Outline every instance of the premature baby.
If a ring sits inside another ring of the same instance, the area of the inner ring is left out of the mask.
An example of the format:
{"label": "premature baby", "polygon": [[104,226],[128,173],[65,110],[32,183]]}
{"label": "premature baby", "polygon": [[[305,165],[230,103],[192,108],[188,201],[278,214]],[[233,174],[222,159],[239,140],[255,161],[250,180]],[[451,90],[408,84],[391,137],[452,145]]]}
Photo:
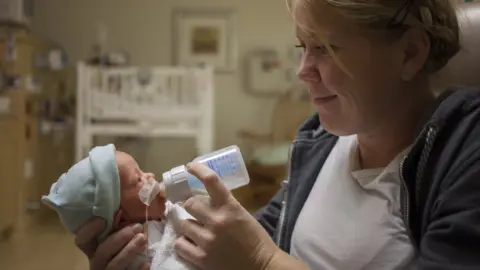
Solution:
{"label": "premature baby", "polygon": [[143,172],[139,167],[136,161],[130,155],[116,150],[113,144],[104,146],[96,147],[91,150],[88,157],[74,165],[53,184],[48,195],[42,197],[42,202],[56,211],[62,223],[68,231],[74,234],[93,217],[101,217],[107,221],[107,226],[105,230],[99,237],[98,241],[102,242],[111,233],[129,225],[147,222],[147,234],[149,245],[148,252],[141,254],[129,269],[139,269],[147,263],[151,265],[150,269],[196,269],[178,258],[172,250],[173,242],[177,236],[176,232],[178,221],[184,219],[194,219],[182,207],[165,202],[164,194],[160,192],[147,206],[140,199],[139,194],[144,184],[154,180],[153,174]]}

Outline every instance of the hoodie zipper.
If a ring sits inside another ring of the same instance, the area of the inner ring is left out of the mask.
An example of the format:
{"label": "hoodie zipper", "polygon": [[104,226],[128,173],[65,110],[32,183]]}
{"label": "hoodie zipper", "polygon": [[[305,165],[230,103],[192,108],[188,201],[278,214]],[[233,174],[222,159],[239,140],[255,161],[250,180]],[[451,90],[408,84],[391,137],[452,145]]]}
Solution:
{"label": "hoodie zipper", "polygon": [[409,238],[413,241],[412,234],[410,228],[410,219],[409,215],[410,211],[410,198],[409,191],[403,176],[404,167],[404,163],[408,156],[405,156],[401,162],[400,165],[400,171],[399,171],[401,183],[403,188],[403,193],[401,193],[403,202],[402,207],[403,205],[403,210],[404,210],[402,214],[405,225],[407,232]]}
{"label": "hoodie zipper", "polygon": [[277,230],[276,237],[275,241],[278,247],[281,247],[283,240],[286,215],[288,208],[287,201],[288,203],[289,190],[289,186],[291,178],[292,166],[292,156],[295,142],[293,142],[290,147],[288,156],[287,175],[286,179],[282,183],[282,188],[283,192],[282,197],[283,197],[282,202],[282,206],[279,218],[277,225]]}
{"label": "hoodie zipper", "polygon": [[[419,138],[425,133],[425,130],[428,130],[427,134],[425,138],[425,143],[421,153],[415,176],[414,182],[415,188],[415,197],[417,205],[417,212],[419,211],[419,207],[418,203],[420,195],[420,185],[423,178],[424,171],[426,167],[437,133],[437,127],[433,125],[429,126],[422,131]],[[417,248],[410,226],[410,193],[407,186],[406,182],[403,177],[404,173],[404,163],[408,156],[408,155],[403,158],[400,164],[400,178],[404,191],[402,195],[403,203],[402,205],[404,210],[402,214],[404,222],[406,226],[407,233],[415,248]]]}

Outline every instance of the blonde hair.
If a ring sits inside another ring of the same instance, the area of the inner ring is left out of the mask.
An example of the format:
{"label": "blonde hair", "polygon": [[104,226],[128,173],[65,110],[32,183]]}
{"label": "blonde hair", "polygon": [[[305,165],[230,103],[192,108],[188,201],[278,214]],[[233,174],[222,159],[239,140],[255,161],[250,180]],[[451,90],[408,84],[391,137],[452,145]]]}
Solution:
{"label": "blonde hair", "polygon": [[[318,10],[321,9],[321,4],[325,4],[335,9],[341,15],[360,26],[370,30],[392,32],[396,31],[386,28],[396,14],[398,15],[395,22],[403,24],[398,28],[403,29],[409,26],[419,26],[426,30],[430,38],[430,51],[424,69],[427,73],[433,73],[443,68],[454,55],[460,50],[459,32],[459,25],[453,2],[450,0],[287,0],[287,5],[297,27],[306,33],[321,40],[325,45],[328,52],[343,69],[343,64],[338,61],[332,49],[325,40],[321,27],[316,19]],[[406,1],[412,1],[410,8],[405,8]],[[404,7],[400,14],[396,13]],[[405,14],[405,20],[400,21]],[[406,15],[405,9],[408,10]]]}

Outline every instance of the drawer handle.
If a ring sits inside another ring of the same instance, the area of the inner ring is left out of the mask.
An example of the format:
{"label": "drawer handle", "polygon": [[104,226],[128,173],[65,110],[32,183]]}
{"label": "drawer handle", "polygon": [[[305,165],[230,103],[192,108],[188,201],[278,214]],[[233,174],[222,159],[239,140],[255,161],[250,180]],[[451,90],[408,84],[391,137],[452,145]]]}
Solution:
{"label": "drawer handle", "polygon": [[27,124],[25,128],[25,137],[27,141],[30,140],[31,136],[31,133],[30,126]]}
{"label": "drawer handle", "polygon": [[31,116],[33,111],[33,105],[31,101],[29,99],[26,103],[25,110],[25,112],[27,116]]}

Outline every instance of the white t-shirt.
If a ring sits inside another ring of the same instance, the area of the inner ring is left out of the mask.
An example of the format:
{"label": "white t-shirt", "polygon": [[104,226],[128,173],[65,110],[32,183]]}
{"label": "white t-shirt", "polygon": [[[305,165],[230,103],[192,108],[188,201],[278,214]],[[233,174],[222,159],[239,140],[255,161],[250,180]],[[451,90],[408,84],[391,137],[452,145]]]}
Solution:
{"label": "white t-shirt", "polygon": [[348,270],[361,269],[371,270],[380,269],[404,269],[412,266],[415,256],[415,252],[407,233],[400,211],[400,195],[401,185],[399,173],[399,164],[408,149],[399,155],[385,168],[358,170],[357,137],[354,135],[340,138],[328,157],[297,220],[292,237],[291,254],[307,264],[310,268],[315,270],[330,269]]}

